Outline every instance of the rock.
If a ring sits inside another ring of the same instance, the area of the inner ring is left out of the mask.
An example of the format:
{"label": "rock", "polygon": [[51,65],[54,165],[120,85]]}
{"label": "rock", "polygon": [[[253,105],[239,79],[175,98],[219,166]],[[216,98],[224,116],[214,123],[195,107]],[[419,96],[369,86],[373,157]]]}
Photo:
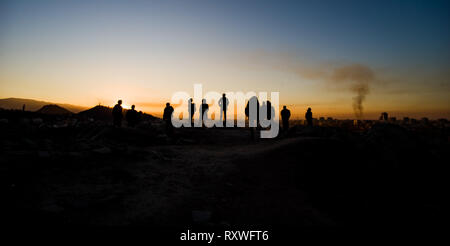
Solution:
{"label": "rock", "polygon": [[102,147],[100,148],[94,149],[93,151],[94,153],[103,154],[109,154],[113,151],[110,148],[106,147]]}
{"label": "rock", "polygon": [[83,156],[84,155],[80,152],[71,151],[73,152],[68,152],[68,156],[76,158],[79,158]]}
{"label": "rock", "polygon": [[88,144],[84,142],[80,142],[79,144],[78,142],[78,149],[81,150],[87,150],[91,149],[89,144]]}
{"label": "rock", "polygon": [[37,146],[36,143],[35,143],[31,140],[27,138],[23,138],[22,141],[26,146],[31,147],[32,147],[32,148]]}
{"label": "rock", "polygon": [[195,144],[195,141],[191,139],[182,138],[177,141],[181,144]]}
{"label": "rock", "polygon": [[19,125],[21,125],[23,127],[29,127],[30,125],[30,120],[27,118],[22,118],[20,119],[19,120]]}
{"label": "rock", "polygon": [[68,123],[63,122],[61,123],[62,122],[55,124],[52,125],[52,128],[63,128],[68,127]]}
{"label": "rock", "polygon": [[51,155],[49,151],[38,151],[38,156],[41,158],[47,158],[51,157]]}
{"label": "rock", "polygon": [[53,145],[53,144],[52,140],[51,140],[47,138],[42,140],[42,144],[41,144],[44,148],[49,149],[51,149]]}
{"label": "rock", "polygon": [[58,205],[54,202],[52,200],[41,205],[41,209],[46,212],[53,213],[59,213],[65,210],[64,209],[64,208]]}
{"label": "rock", "polygon": [[71,207],[74,209],[87,209],[91,205],[89,201],[85,199],[77,198],[73,200],[72,200],[70,204],[70,208]]}
{"label": "rock", "polygon": [[32,121],[33,124],[38,125],[42,124],[43,123],[43,119],[41,118],[33,118]]}

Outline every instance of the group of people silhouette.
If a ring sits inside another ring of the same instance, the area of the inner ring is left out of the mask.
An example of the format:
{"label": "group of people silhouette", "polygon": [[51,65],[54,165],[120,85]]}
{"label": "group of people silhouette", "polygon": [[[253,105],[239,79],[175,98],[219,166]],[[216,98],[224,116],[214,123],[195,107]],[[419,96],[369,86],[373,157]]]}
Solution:
{"label": "group of people silhouette", "polygon": [[[117,127],[121,127],[122,123],[123,115],[122,100],[118,100],[118,103],[113,107],[112,111],[113,121],[113,125]],[[127,110],[125,117],[127,121],[128,126],[130,127],[134,127],[137,123],[139,118],[139,114],[138,113],[135,109],[135,105],[132,105],[130,110]]]}
{"label": "group of people silhouette", "polygon": [[[255,96],[250,98],[246,105],[245,112],[246,117],[250,120],[250,105],[257,105],[256,110],[256,116],[252,125],[249,120],[249,126],[253,128],[259,126],[259,112],[260,108],[266,108],[267,116],[267,120],[271,120],[271,116],[275,114],[275,110],[272,106],[270,101],[264,101],[262,105],[259,104],[258,98]],[[173,134],[173,126],[171,120],[174,108],[167,102],[163,112],[163,120],[165,123],[166,132],[169,136]],[[118,103],[113,108],[112,113],[114,126],[121,127],[122,123],[123,115],[122,100],[118,100]],[[125,117],[129,127],[133,127],[137,124],[139,116],[137,111],[135,109],[135,105],[132,105],[130,110],[127,110]],[[227,117],[227,109],[229,105],[229,101],[224,92],[218,103],[221,110],[220,113],[220,118],[225,124]],[[284,105],[280,113],[282,122],[282,129],[286,132],[289,128],[289,120],[291,116],[290,110]],[[191,124],[193,123],[193,117],[196,111],[196,106],[191,97],[188,101],[188,108]],[[199,108],[200,113],[202,118],[209,109],[209,105],[206,103],[206,99],[202,99],[202,103]],[[312,109],[308,107],[305,117],[308,127],[313,125]]]}
{"label": "group of people silhouette", "polygon": [[[226,116],[227,108],[229,104],[229,100],[226,97],[225,93],[224,93],[218,103],[221,109],[220,115],[220,119],[223,119],[224,123],[226,120]],[[193,117],[196,111],[196,106],[191,97],[188,101],[188,110],[191,123],[191,126],[193,123]],[[202,103],[200,106],[201,117],[205,115],[205,112],[209,111],[209,106],[206,102],[206,99],[202,99]]]}

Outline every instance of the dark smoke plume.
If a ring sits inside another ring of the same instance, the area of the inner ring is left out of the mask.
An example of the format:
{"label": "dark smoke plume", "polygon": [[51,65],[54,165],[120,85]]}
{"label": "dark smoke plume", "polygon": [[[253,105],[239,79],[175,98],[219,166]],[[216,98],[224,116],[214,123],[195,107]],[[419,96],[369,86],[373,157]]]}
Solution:
{"label": "dark smoke plume", "polygon": [[374,71],[370,67],[357,63],[346,65],[341,65],[344,63],[333,63],[313,64],[303,61],[295,59],[289,55],[281,55],[275,56],[263,53],[256,56],[258,61],[275,61],[267,63],[274,68],[286,71],[292,72],[303,79],[323,81],[327,83],[332,83],[335,88],[345,88],[356,94],[353,98],[353,107],[355,115],[358,119],[363,118],[364,109],[363,104],[370,90],[370,84],[377,81]]}
{"label": "dark smoke plume", "polygon": [[362,104],[365,99],[366,96],[369,92],[369,87],[367,83],[361,83],[363,84],[358,84],[353,87],[352,90],[353,91],[357,94],[353,99],[353,107],[355,115],[358,119],[361,119],[363,115],[363,106]]}
{"label": "dark smoke plume", "polygon": [[363,103],[366,96],[369,92],[369,85],[375,78],[374,72],[368,67],[358,64],[351,65],[342,67],[335,69],[333,74],[332,79],[337,82],[352,82],[351,90],[357,94],[353,99],[353,107],[355,115],[358,119],[361,119],[363,115]]}

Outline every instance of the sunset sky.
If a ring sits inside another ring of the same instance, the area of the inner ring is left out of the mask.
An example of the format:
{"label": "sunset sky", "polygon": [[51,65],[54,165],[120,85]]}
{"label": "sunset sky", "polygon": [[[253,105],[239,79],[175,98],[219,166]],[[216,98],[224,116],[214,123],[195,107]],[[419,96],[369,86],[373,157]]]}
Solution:
{"label": "sunset sky", "polygon": [[160,113],[175,91],[193,92],[193,84],[202,83],[204,91],[252,91],[280,91],[280,105],[287,105],[295,117],[303,117],[306,107],[311,107],[315,117],[354,118],[353,100],[358,95],[355,88],[365,87],[364,118],[373,119],[385,111],[396,117],[409,116],[413,117],[450,118],[450,1],[221,1],[15,1],[0,1],[0,98],[17,97],[88,106],[93,106],[99,103],[111,106],[120,98],[127,105],[136,104],[137,109],[156,114]]}

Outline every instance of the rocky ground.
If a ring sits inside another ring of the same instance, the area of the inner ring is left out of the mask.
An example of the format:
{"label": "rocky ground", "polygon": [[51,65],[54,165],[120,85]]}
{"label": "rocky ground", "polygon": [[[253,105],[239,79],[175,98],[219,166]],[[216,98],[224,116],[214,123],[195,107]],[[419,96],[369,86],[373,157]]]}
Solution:
{"label": "rocky ground", "polygon": [[162,121],[156,119],[142,123],[136,128],[114,128],[109,123],[89,122],[61,125],[47,125],[40,122],[3,122],[1,126],[0,174],[3,223],[46,225],[135,225],[164,227],[196,225],[215,226],[257,225],[268,226],[331,227],[360,226],[436,225],[443,220],[446,179],[444,170],[449,161],[449,136],[447,128],[411,130],[393,124],[376,124],[364,131],[355,131],[340,127],[314,127],[294,126],[289,132],[275,139],[250,139],[250,131],[244,128],[224,129],[176,129],[174,137],[166,137]]}

